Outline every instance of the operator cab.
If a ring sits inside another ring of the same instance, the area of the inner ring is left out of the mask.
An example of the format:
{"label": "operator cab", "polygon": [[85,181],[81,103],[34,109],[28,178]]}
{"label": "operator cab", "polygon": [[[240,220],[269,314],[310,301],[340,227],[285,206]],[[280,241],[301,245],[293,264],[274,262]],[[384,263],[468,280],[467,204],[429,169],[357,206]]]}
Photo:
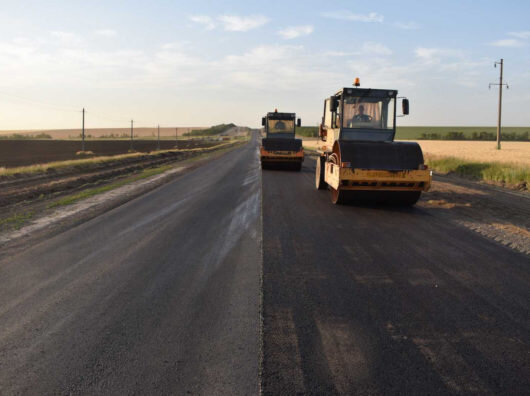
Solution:
{"label": "operator cab", "polygon": [[301,119],[296,120],[296,116],[295,113],[280,113],[276,111],[267,113],[267,116],[262,118],[262,126],[264,126],[267,138],[279,138],[294,139],[295,135],[295,123],[296,121],[296,126],[301,127]]}
{"label": "operator cab", "polygon": [[[339,130],[338,139],[349,141],[393,141],[395,135],[397,90],[350,88],[344,88],[325,101],[323,124],[323,128]],[[408,99],[403,99],[403,113],[408,115]]]}

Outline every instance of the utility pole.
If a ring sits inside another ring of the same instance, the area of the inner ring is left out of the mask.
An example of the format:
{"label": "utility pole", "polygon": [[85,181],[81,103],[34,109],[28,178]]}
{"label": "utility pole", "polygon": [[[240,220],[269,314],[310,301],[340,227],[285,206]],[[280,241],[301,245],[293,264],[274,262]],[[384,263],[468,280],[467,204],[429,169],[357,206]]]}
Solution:
{"label": "utility pole", "polygon": [[130,151],[134,150],[133,149],[133,120],[131,120],[130,135]]}
{"label": "utility pole", "polygon": [[178,128],[175,128],[175,136],[176,140],[175,143],[175,147],[178,148]]}
{"label": "utility pole", "polygon": [[502,89],[503,85],[506,85],[506,88],[509,89],[508,83],[503,83],[503,58],[498,62],[494,62],[495,69],[499,63],[500,67],[500,76],[498,84],[494,83],[489,83],[489,87],[491,90],[491,86],[499,86],[499,93],[498,110],[497,133],[497,149],[500,150],[501,148],[501,125],[502,103]]}
{"label": "utility pole", "polygon": [[157,150],[160,150],[160,125],[158,125],[158,131],[157,146]]}
{"label": "utility pole", "polygon": [[84,152],[85,150],[85,108],[83,108],[82,111],[82,150],[80,151]]}

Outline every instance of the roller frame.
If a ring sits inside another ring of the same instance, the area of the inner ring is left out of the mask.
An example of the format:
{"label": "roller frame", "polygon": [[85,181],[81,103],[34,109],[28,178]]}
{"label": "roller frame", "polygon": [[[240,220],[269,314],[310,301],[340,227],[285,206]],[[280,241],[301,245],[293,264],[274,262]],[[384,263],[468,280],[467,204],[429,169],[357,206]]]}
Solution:
{"label": "roller frame", "polygon": [[[342,167],[329,161],[325,161],[325,173],[324,177],[327,184],[334,189],[348,190],[369,191],[428,191],[430,187],[433,173],[429,170],[406,170],[396,171],[356,169]],[[402,184],[413,184],[413,186],[405,186]],[[389,185],[391,182],[398,185]]]}
{"label": "roller frame", "polygon": [[260,148],[260,158],[261,162],[275,163],[276,162],[304,162],[304,153],[303,148],[299,151],[283,151],[279,150],[275,151],[266,151],[262,145]]}

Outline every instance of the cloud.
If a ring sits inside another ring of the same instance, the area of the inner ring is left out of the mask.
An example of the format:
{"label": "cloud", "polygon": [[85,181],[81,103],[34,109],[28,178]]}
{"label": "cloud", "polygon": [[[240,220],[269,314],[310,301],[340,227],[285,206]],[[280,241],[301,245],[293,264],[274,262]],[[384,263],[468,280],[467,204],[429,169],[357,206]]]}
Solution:
{"label": "cloud", "polygon": [[442,58],[461,58],[465,55],[461,50],[444,48],[431,48],[419,47],[415,49],[415,53],[416,57],[420,59],[424,64],[437,64],[441,63]]}
{"label": "cloud", "polygon": [[222,15],[215,18],[205,15],[195,15],[188,18],[193,22],[204,26],[206,30],[212,30],[220,26],[220,27],[226,31],[243,32],[257,28],[269,22],[267,17],[260,15],[243,16],[231,15]]}
{"label": "cloud", "polygon": [[314,27],[310,25],[304,25],[300,26],[294,26],[288,27],[279,31],[278,30],[278,34],[282,36],[285,39],[293,39],[302,36],[311,34],[314,30]]}
{"label": "cloud", "polygon": [[519,40],[515,39],[500,39],[502,40],[497,40],[490,43],[488,44],[492,46],[503,47],[520,47],[524,45],[524,43]]}
{"label": "cloud", "polygon": [[53,37],[57,39],[60,44],[65,45],[73,45],[78,44],[82,41],[81,40],[76,34],[62,31],[54,31],[50,33]]}
{"label": "cloud", "polygon": [[391,25],[393,26],[400,29],[407,30],[416,30],[420,28],[420,27],[417,23],[413,22],[405,22],[407,23],[399,22],[395,22]]}
{"label": "cloud", "polygon": [[328,12],[321,14],[325,17],[335,19],[351,21],[364,22],[373,22],[382,23],[384,20],[384,16],[375,12],[371,12],[367,14],[359,14],[353,13],[349,11],[343,10],[345,11],[336,11]]}
{"label": "cloud", "polygon": [[189,19],[193,22],[203,25],[207,30],[211,30],[215,28],[217,26],[216,25],[212,18],[208,16],[204,15],[196,15],[194,16],[190,16]]}
{"label": "cloud", "polygon": [[521,39],[526,39],[530,38],[530,31],[521,31],[517,32],[512,32],[508,33],[508,35]]}
{"label": "cloud", "polygon": [[254,29],[266,24],[270,20],[266,17],[261,15],[247,16],[243,17],[234,15],[224,15],[217,18],[223,25],[224,30],[229,31],[246,31]]}
{"label": "cloud", "polygon": [[112,37],[116,36],[117,32],[115,30],[109,29],[99,29],[94,32],[96,35],[106,37]]}
{"label": "cloud", "polygon": [[362,53],[369,53],[379,55],[388,55],[392,54],[392,52],[389,48],[382,44],[373,42],[367,42],[363,44],[362,49]]}

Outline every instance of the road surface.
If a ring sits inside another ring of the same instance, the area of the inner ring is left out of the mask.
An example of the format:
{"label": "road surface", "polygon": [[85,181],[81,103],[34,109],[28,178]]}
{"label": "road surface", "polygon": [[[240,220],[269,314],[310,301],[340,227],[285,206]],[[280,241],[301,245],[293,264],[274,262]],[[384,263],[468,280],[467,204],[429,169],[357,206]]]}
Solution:
{"label": "road surface", "polygon": [[259,388],[261,233],[261,173],[256,153],[257,143],[255,138],[252,143],[228,153],[141,197],[13,256],[0,260],[0,394],[184,394],[188,392],[196,394],[256,394]]}
{"label": "road surface", "polygon": [[137,199],[9,257],[5,251],[0,258],[0,394],[186,394],[301,394],[525,394],[530,387],[530,274],[528,257],[490,240],[424,208],[344,207],[331,205],[327,191],[313,191],[313,160],[307,158],[302,172],[260,171],[255,136],[249,144],[210,162]]}
{"label": "road surface", "polygon": [[264,331],[263,391],[268,394],[316,393],[321,394],[527,394],[530,387],[530,261],[527,256],[514,252],[467,229],[432,213],[443,209],[336,206],[330,203],[329,191],[314,191],[314,161],[306,161],[302,174],[282,172],[263,171],[263,239]]}

